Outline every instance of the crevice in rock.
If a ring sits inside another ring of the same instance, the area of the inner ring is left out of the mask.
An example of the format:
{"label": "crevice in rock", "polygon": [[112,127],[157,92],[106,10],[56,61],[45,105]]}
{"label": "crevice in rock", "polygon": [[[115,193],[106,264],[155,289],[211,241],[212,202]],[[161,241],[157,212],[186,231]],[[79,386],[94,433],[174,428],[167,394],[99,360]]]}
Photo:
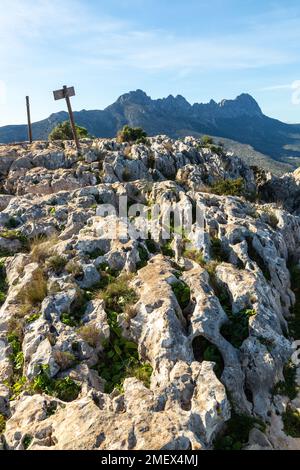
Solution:
{"label": "crevice in rock", "polygon": [[224,370],[224,363],[223,358],[217,347],[203,336],[197,336],[192,343],[193,352],[195,360],[201,363],[204,361],[215,362],[214,373],[215,371],[216,376],[220,379]]}

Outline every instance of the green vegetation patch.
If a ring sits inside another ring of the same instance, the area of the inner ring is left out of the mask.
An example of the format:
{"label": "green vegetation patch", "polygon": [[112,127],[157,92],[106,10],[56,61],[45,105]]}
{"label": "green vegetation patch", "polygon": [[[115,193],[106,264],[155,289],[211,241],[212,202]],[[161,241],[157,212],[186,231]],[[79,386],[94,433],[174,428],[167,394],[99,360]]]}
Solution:
{"label": "green vegetation patch", "polygon": [[126,275],[122,275],[115,279],[107,285],[103,291],[99,293],[99,297],[103,299],[105,303],[106,309],[109,311],[113,311],[121,314],[125,307],[130,304],[134,304],[138,299],[137,295],[133,289],[129,287],[129,283],[131,276]]}
{"label": "green vegetation patch", "polygon": [[211,189],[214,194],[222,196],[245,196],[245,183],[243,178],[239,178],[235,179],[226,179],[217,181],[211,185]]}
{"label": "green vegetation patch", "polygon": [[244,309],[239,312],[235,313],[231,311],[226,310],[227,315],[230,321],[222,326],[221,333],[224,338],[232,344],[235,348],[240,348],[245,339],[247,339],[249,335],[249,320],[252,316],[256,315],[256,311],[249,309]]}
{"label": "green vegetation patch", "polygon": [[[73,137],[73,132],[69,121],[65,121],[57,125],[51,132],[48,137],[49,141],[64,140],[73,140],[74,136]],[[75,125],[78,137],[79,138],[88,138],[90,137],[88,131],[84,128],[77,125]]]}
{"label": "green vegetation patch", "polygon": [[265,431],[265,425],[262,421],[257,418],[252,417],[247,415],[241,415],[233,413],[231,419],[226,423],[225,428],[225,432],[223,431],[218,435],[214,442],[214,450],[240,450],[248,443],[250,430],[251,431],[255,426],[263,432]]}
{"label": "green vegetation patch", "polygon": [[3,261],[0,261],[0,305],[2,305],[5,301],[7,293],[8,287],[6,279],[6,275],[5,266]]}
{"label": "green vegetation patch", "polygon": [[278,394],[285,396],[287,396],[290,400],[294,400],[297,396],[299,391],[299,387],[297,386],[296,377],[297,369],[295,365],[291,362],[290,362],[285,365],[283,372],[284,377],[284,381],[281,381],[274,386],[273,392],[275,395]]}
{"label": "green vegetation patch", "polygon": [[81,387],[76,383],[69,377],[66,377],[62,379],[54,379],[50,377],[49,370],[49,366],[44,365],[41,366],[39,374],[35,378],[31,384],[31,388],[33,392],[44,393],[59,399],[66,402],[70,402],[76,399],[81,391]]}
{"label": "green vegetation patch", "polygon": [[295,340],[300,339],[300,266],[291,264],[289,267],[290,269],[291,282],[291,286],[296,298],[296,300],[291,312],[292,313],[292,317],[289,322],[289,330],[291,335]]}
{"label": "green vegetation patch", "polygon": [[299,411],[292,409],[289,405],[286,409],[286,411],[282,414],[282,418],[284,426],[284,430],[286,434],[294,438],[300,438],[300,415]]}
{"label": "green vegetation patch", "polygon": [[119,131],[117,135],[117,140],[120,144],[125,142],[130,143],[137,143],[137,144],[141,143],[146,144],[148,143],[147,138],[147,133],[141,128],[133,128],[127,125],[125,125],[122,130]]}
{"label": "green vegetation patch", "polygon": [[190,301],[191,292],[189,286],[182,281],[179,281],[172,284],[172,289],[181,308],[183,310],[189,305]]}

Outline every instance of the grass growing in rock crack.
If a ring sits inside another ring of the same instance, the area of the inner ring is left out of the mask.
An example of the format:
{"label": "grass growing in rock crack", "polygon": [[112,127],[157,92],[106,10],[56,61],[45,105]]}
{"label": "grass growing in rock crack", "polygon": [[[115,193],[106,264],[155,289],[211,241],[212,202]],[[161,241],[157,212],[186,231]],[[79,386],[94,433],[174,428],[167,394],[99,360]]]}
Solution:
{"label": "grass growing in rock crack", "polygon": [[137,295],[133,289],[129,287],[129,282],[133,277],[129,275],[122,275],[110,282],[105,288],[102,292],[99,292],[97,297],[104,300],[107,311],[115,311],[113,312],[121,313],[125,307],[129,304],[135,303],[138,299]]}
{"label": "grass growing in rock crack", "polygon": [[300,339],[300,266],[296,265],[290,264],[289,268],[290,270],[291,282],[291,286],[296,298],[296,300],[291,312],[292,313],[292,317],[289,322],[289,330],[292,337],[297,340]]}
{"label": "grass growing in rock crack", "polygon": [[212,237],[214,238],[211,238],[211,251],[213,260],[220,262],[228,262],[228,255],[223,248],[221,240],[216,237]]}
{"label": "grass growing in rock crack", "polygon": [[61,314],[60,321],[64,324],[71,327],[77,327],[81,326],[82,322],[82,318],[85,312],[87,304],[91,299],[89,293],[85,291],[78,290],[77,297],[72,304],[69,312],[64,312]]}
{"label": "grass growing in rock crack", "polygon": [[194,249],[188,249],[190,250],[185,250],[183,254],[184,257],[189,259],[199,264],[200,266],[205,267],[205,263],[206,264],[204,259],[203,254],[201,251]]}
{"label": "grass growing in rock crack", "polygon": [[191,292],[189,286],[182,281],[178,281],[178,282],[172,284],[172,289],[181,308],[183,310],[189,305],[190,301]]}
{"label": "grass growing in rock crack", "polygon": [[47,294],[47,282],[43,271],[40,267],[33,273],[31,282],[29,286],[28,286],[19,293],[18,298],[20,309],[24,317],[29,314],[39,313],[35,310],[39,310],[41,302],[44,300]]}
{"label": "grass growing in rock crack", "polygon": [[101,377],[106,380],[105,392],[110,393],[115,389],[122,393],[123,389],[123,383],[126,378],[131,377],[135,377],[142,381],[146,386],[150,386],[150,379],[152,372],[152,367],[148,364],[142,362],[139,358],[137,346],[135,343],[123,337],[121,328],[118,322],[118,314],[125,312],[137,302],[138,298],[134,290],[128,286],[132,277],[127,275],[121,275],[106,286],[102,292],[98,293],[98,297],[104,300],[110,332],[110,338],[102,343],[104,349],[96,369]]}
{"label": "grass growing in rock crack", "polygon": [[13,370],[15,374],[19,374],[21,370],[22,371],[24,363],[24,356],[22,350],[22,346],[21,341],[19,337],[16,333],[10,333],[7,338],[9,344],[11,348],[12,352],[10,356],[10,360],[11,360],[13,366]]}
{"label": "grass growing in rock crack", "polygon": [[255,426],[263,432],[265,431],[265,424],[260,420],[256,418],[246,415],[240,415],[233,412],[231,418],[225,425],[225,431],[223,430],[217,437],[214,442],[214,450],[240,450],[248,443],[250,430],[251,431]]}
{"label": "grass growing in rock crack", "polygon": [[6,280],[6,275],[4,262],[2,261],[0,261],[0,305],[2,305],[5,301],[8,288]]}
{"label": "grass growing in rock crack", "polygon": [[152,372],[152,367],[148,364],[144,363],[139,360],[137,345],[133,342],[128,340],[122,336],[122,331],[118,323],[118,313],[113,311],[108,311],[108,321],[110,328],[110,338],[104,341],[103,344],[104,350],[99,363],[96,368],[100,376],[106,380],[105,391],[106,393],[110,393],[115,389],[122,393],[124,380],[129,377],[135,377],[142,381],[145,386],[150,386],[150,379]]}

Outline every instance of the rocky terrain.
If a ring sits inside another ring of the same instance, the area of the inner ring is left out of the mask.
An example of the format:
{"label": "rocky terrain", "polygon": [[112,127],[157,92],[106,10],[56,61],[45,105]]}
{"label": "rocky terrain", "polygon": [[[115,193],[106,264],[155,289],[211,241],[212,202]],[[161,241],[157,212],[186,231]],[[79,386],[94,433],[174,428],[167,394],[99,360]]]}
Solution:
{"label": "rocky terrain", "polygon": [[[133,449],[300,449],[300,372],[291,360],[299,334],[300,186],[300,171],[279,177],[249,166],[216,146],[204,146],[192,137],[174,141],[164,136],[148,138],[147,144],[128,145],[105,139],[85,140],[79,155],[72,142],[39,143],[0,147],[0,301],[0,418],[1,448],[14,450],[88,449],[92,450]],[[117,220],[125,229],[130,222],[138,226],[140,217],[119,218],[118,209],[121,196],[128,196],[128,207],[138,203],[148,207],[147,228],[150,232],[153,205],[173,202],[183,209],[188,206],[201,207],[204,213],[204,236],[198,236],[201,228],[197,219],[193,219],[190,232],[180,238],[173,223],[171,240],[138,238],[123,235],[115,239],[107,239],[106,232]],[[116,213],[99,216],[98,209],[103,203],[114,206]]]}
{"label": "rocky terrain", "polygon": [[[192,135],[199,138],[204,134],[215,136],[223,141],[228,150],[236,153],[247,162],[255,163],[269,171],[282,174],[288,171],[294,171],[300,164],[300,124],[288,124],[266,116],[254,98],[247,94],[242,94],[233,100],[223,100],[217,104],[213,99],[208,103],[197,103],[191,104],[182,96],[171,96],[161,99],[153,99],[140,89],[122,95],[112,104],[103,110],[83,110],[75,113],[75,119],[77,124],[88,129],[89,133],[96,137],[109,138],[115,136],[119,130],[126,124],[132,127],[142,127],[150,135],[166,134],[174,138],[179,138]],[[51,115],[46,119],[33,123],[33,136],[35,140],[48,139],[48,135],[57,124],[68,119],[68,114],[63,111]],[[27,125],[9,125],[0,128],[0,143],[22,142],[27,139]]]}

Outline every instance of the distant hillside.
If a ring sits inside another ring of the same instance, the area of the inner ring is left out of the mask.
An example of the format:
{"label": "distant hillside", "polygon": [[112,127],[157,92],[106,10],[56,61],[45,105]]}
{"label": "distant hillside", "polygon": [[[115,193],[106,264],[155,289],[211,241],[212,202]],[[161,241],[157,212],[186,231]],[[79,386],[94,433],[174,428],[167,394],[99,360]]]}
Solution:
{"label": "distant hillside", "polygon": [[[166,134],[172,137],[180,137],[184,135],[196,135],[208,134],[235,142],[226,141],[227,147],[232,150],[239,148],[240,155],[248,159],[248,163],[255,163],[267,159],[268,169],[271,163],[270,158],[279,162],[273,165],[280,172],[296,168],[300,161],[300,124],[287,124],[265,116],[256,101],[249,94],[242,94],[234,100],[224,100],[218,103],[212,100],[206,104],[189,104],[184,97],[180,96],[153,100],[143,90],[137,90],[123,95],[113,104],[102,111],[95,110],[75,112],[76,123],[87,128],[91,134],[97,137],[114,137],[119,129],[126,124],[143,127],[149,135]],[[38,140],[47,139],[49,133],[58,123],[68,119],[67,112],[59,112],[46,119],[33,124],[33,130],[34,138]],[[25,125],[18,126],[7,126],[0,128],[0,142],[5,143],[27,140],[27,130]]]}

